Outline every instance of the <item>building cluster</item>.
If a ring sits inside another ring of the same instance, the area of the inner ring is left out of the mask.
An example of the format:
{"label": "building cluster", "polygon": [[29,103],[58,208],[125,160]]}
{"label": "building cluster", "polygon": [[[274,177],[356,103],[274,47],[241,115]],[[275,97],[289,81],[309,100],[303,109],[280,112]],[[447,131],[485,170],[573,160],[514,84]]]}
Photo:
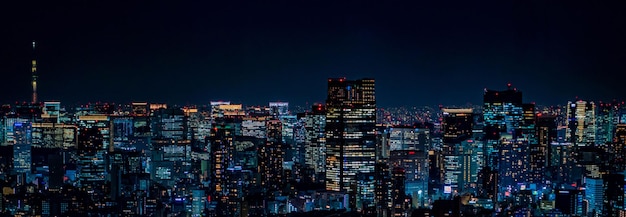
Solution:
{"label": "building cluster", "polygon": [[[0,210],[4,215],[27,216],[86,216],[93,215],[130,216],[294,216],[305,213],[350,214],[373,216],[625,216],[626,124],[626,105],[616,102],[606,103],[577,100],[562,106],[539,108],[522,100],[522,93],[509,85],[504,91],[485,90],[481,107],[443,107],[436,111],[430,108],[392,111],[377,109],[374,79],[349,80],[344,78],[330,78],[328,82],[326,103],[312,105],[307,112],[291,113],[288,102],[271,102],[266,106],[248,106],[222,101],[196,106],[176,106],[158,103],[137,102],[129,104],[100,103],[67,107],[58,102],[26,103],[2,106],[0,110]],[[405,115],[396,118],[391,114],[398,111]]]}

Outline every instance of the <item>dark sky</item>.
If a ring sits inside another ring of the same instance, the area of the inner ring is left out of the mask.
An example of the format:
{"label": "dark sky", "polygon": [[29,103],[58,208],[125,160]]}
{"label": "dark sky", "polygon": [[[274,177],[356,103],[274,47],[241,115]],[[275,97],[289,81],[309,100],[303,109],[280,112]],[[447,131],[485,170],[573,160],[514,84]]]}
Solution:
{"label": "dark sky", "polygon": [[262,1],[130,1],[122,3],[89,0],[85,1],[9,1],[0,4],[0,69],[1,75],[0,102],[28,101],[30,97],[30,73],[29,69],[31,40],[36,39],[40,45],[37,52],[39,63],[40,98],[44,100],[57,99],[67,103],[105,101],[125,102],[140,101],[179,103],[206,103],[212,100],[229,100],[246,104],[265,104],[269,101],[279,100],[299,104],[325,101],[327,77],[375,78],[378,104],[382,106],[481,103],[483,88],[504,89],[508,81],[524,92],[524,101],[545,104],[561,104],[576,97],[595,100],[626,99],[626,14],[626,1],[390,1],[386,3],[373,3],[369,1],[296,1],[292,2]]}

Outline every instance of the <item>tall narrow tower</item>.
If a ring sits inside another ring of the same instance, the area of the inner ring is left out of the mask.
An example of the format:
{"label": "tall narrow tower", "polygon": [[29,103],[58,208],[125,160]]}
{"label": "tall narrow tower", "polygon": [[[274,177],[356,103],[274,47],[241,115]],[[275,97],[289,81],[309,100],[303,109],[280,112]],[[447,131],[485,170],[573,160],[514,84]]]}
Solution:
{"label": "tall narrow tower", "polygon": [[33,104],[37,103],[37,76],[38,78],[37,71],[37,62],[35,54],[36,45],[36,41],[33,41],[32,43],[33,53],[33,57],[31,63],[32,83],[32,87],[33,91],[32,96],[32,102]]}

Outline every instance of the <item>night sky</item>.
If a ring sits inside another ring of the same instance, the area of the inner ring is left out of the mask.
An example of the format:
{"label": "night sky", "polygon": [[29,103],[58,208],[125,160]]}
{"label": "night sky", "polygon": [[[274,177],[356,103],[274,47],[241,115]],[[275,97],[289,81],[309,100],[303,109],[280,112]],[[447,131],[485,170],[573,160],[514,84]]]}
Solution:
{"label": "night sky", "polygon": [[376,78],[378,106],[423,105],[481,103],[483,89],[505,89],[508,82],[524,92],[524,101],[542,104],[562,104],[577,97],[594,100],[626,99],[626,12],[626,1],[417,1],[378,3],[367,1],[302,1],[274,3],[242,1],[162,1],[130,2],[90,1],[19,1],[3,2],[0,6],[0,69],[1,75],[0,102],[28,101],[30,97],[30,74],[31,40],[36,39],[40,45],[37,53],[39,64],[40,100],[60,100],[64,103],[111,101],[123,103],[134,101],[205,104],[213,100],[229,100],[246,104],[265,104],[270,101],[286,101],[297,105],[325,101],[327,77]]}

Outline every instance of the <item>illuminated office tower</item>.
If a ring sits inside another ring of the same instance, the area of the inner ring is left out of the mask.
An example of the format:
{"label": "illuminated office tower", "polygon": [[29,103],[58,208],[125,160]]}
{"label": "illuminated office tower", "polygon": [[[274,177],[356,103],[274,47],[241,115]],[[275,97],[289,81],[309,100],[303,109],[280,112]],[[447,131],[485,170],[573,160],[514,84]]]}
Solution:
{"label": "illuminated office tower", "polygon": [[[595,217],[604,216],[602,212],[603,210],[603,200],[604,196],[603,181],[601,178],[591,178],[587,177],[584,179],[585,187],[585,198],[588,202],[589,206],[587,210],[588,212],[588,216],[593,216]],[[596,215],[591,215],[593,213]]]}
{"label": "illuminated office tower", "polygon": [[461,143],[466,140],[472,138],[472,132],[474,120],[473,115],[473,109],[455,109],[445,108],[442,109],[443,115],[443,143],[442,152],[444,163],[443,174],[444,172],[444,193],[451,193],[458,190],[461,190],[462,186],[459,186],[459,182],[462,177],[463,161]]}
{"label": "illuminated office tower", "polygon": [[16,173],[22,173],[31,174],[31,156],[32,134],[32,128],[30,122],[15,122],[14,127],[15,139],[13,147],[14,154],[13,159],[13,166]]}
{"label": "illuminated office tower", "polygon": [[490,90],[485,90],[483,98],[484,102],[483,107],[484,129],[483,131],[485,135],[485,165],[495,169],[498,164],[498,152],[501,134],[509,134],[513,135],[520,126],[523,119],[522,96],[522,92],[516,89],[511,87],[511,83],[507,85],[507,90],[500,91]]}
{"label": "illuminated office tower", "polygon": [[501,137],[501,142],[499,152],[498,170],[500,174],[499,179],[500,177],[499,183],[501,187],[515,187],[519,184],[525,184],[528,179],[528,169],[529,145],[525,141],[514,139],[512,135],[506,134]]}
{"label": "illuminated office tower", "polygon": [[310,168],[314,169],[316,175],[315,180],[318,182],[323,182],[325,177],[326,163],[326,138],[325,134],[326,118],[325,113],[326,111],[323,105],[319,104],[313,106],[311,111],[306,113],[301,114],[301,118],[304,122],[305,132],[305,142],[304,165]]}
{"label": "illuminated office tower", "polygon": [[588,214],[594,214],[588,216],[620,216],[619,212],[624,209],[624,174],[605,174],[600,178],[591,178],[587,177],[584,179],[585,187],[585,198],[589,203]]}
{"label": "illuminated office tower", "polygon": [[458,180],[458,184],[461,189],[466,189],[478,183],[478,176],[480,171],[483,167],[483,150],[484,152],[483,142],[475,138],[465,140],[460,142],[459,148],[460,175]]}
{"label": "illuminated office tower", "polygon": [[522,120],[519,121],[519,127],[511,131],[512,133],[501,134],[499,153],[500,158],[498,162],[498,170],[500,173],[500,178],[499,185],[504,186],[527,186],[529,172],[531,172],[528,164],[530,156],[530,146],[537,144],[537,141],[535,131],[535,123],[534,104],[523,104],[522,107],[523,113]]}
{"label": "illuminated office tower", "polygon": [[112,144],[110,118],[105,115],[84,115],[78,117],[78,128],[79,126],[77,152],[78,156],[79,176],[80,186],[89,191],[98,193],[102,193],[104,183],[106,176],[106,168],[105,159],[107,155],[107,151]]}
{"label": "illuminated office tower", "polygon": [[[371,173],[375,171],[376,149],[376,137],[375,133],[376,109],[376,105],[374,85],[374,79],[348,80],[344,78],[332,78],[328,80],[328,94],[326,102],[326,182],[326,190],[353,192],[352,187],[355,183],[357,173]],[[355,208],[355,203],[350,205]]]}
{"label": "illuminated office tower", "polygon": [[520,124],[520,128],[515,133],[518,140],[522,140],[528,144],[537,144],[538,142],[536,134],[536,122],[535,105],[533,104],[522,104],[523,112],[523,118]]}
{"label": "illuminated office tower", "polygon": [[601,145],[606,144],[612,142],[613,136],[615,132],[615,128],[618,122],[619,105],[614,103],[600,103],[597,108],[596,121],[596,130],[595,143]]}
{"label": "illuminated office tower", "polygon": [[508,89],[503,91],[485,90],[484,97],[483,113],[485,125],[494,127],[500,131],[497,132],[512,133],[514,129],[518,129],[523,116],[522,105],[522,92],[514,88],[512,89],[509,83]]}
{"label": "illuminated office tower", "polygon": [[285,161],[298,161],[294,158],[298,155],[296,154],[298,151],[295,143],[294,132],[295,128],[298,122],[298,119],[296,115],[291,115],[289,109],[289,102],[270,102],[269,105],[270,114],[274,117],[278,118],[282,124],[282,141],[284,145],[285,157]]}
{"label": "illuminated office tower", "polygon": [[226,169],[234,166],[234,154],[235,150],[234,141],[235,137],[241,136],[241,126],[242,122],[240,116],[235,116],[231,117],[221,117],[214,120],[213,126],[209,140],[209,146],[212,154],[210,167],[211,175],[211,189],[213,197],[225,203],[227,199],[225,189],[226,180],[225,173]]}
{"label": "illuminated office tower", "polygon": [[[79,131],[77,151],[79,159],[79,177],[80,185],[86,190],[92,192],[96,191],[104,185],[106,174],[106,168],[104,154],[103,136],[97,128],[94,127],[90,128],[83,128]],[[99,193],[104,193],[100,191]]]}
{"label": "illuminated office tower", "polygon": [[577,146],[591,146],[595,145],[596,125],[595,106],[595,102],[588,102],[580,100],[575,102],[568,102],[567,104],[566,113],[567,117],[566,122],[567,127],[566,134],[566,141],[570,142]]}
{"label": "illuminated office tower", "polygon": [[548,177],[546,175],[550,165],[550,147],[552,143],[556,141],[556,120],[554,116],[542,115],[540,112],[537,116],[536,131],[536,135],[537,143],[533,144],[530,144],[530,149],[529,182],[536,184],[544,184],[548,181],[553,181]]}
{"label": "illuminated office tower", "polygon": [[259,169],[259,173],[262,174],[261,182],[261,186],[271,195],[282,189],[283,185],[283,163],[284,153],[282,139],[282,124],[278,119],[267,120],[267,139],[265,145],[262,146],[260,150]]}

